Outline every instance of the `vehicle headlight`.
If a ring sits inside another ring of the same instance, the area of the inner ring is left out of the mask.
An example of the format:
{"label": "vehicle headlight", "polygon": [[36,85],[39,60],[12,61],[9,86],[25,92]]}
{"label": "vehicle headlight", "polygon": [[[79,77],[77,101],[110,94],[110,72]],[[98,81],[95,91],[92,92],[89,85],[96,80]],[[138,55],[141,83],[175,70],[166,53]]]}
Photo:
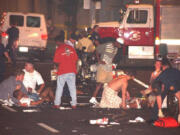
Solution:
{"label": "vehicle headlight", "polygon": [[124,40],[121,38],[117,38],[116,41],[121,44],[124,44]]}

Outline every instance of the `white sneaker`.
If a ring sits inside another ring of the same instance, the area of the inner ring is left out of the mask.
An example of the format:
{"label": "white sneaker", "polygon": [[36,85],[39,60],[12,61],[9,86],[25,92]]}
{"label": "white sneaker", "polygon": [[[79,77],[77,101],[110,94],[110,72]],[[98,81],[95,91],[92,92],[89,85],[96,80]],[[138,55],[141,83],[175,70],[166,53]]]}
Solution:
{"label": "white sneaker", "polygon": [[93,97],[88,101],[93,104],[98,104],[98,102],[95,97]]}

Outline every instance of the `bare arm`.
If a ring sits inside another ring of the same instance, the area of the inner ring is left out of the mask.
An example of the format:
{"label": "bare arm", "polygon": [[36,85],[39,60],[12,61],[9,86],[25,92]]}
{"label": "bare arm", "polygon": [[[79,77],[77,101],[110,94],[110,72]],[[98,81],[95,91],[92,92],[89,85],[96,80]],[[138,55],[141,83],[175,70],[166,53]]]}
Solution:
{"label": "bare arm", "polygon": [[36,91],[39,93],[41,93],[45,86],[45,84],[41,84],[39,89]]}
{"label": "bare arm", "polygon": [[45,100],[40,100],[36,101],[31,101],[30,105],[35,106],[40,104]]}
{"label": "bare arm", "polygon": [[11,63],[11,58],[9,56],[8,52],[4,52],[5,57],[7,58],[9,63]]}
{"label": "bare arm", "polygon": [[127,85],[128,87],[127,83],[124,83],[123,87],[122,85],[122,108],[126,109],[126,102],[125,104],[126,97]]}

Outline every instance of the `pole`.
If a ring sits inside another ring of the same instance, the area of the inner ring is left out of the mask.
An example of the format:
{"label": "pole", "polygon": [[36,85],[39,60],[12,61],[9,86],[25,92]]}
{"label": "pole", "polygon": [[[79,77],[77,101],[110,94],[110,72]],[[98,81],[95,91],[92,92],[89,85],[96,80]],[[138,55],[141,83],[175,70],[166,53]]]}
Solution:
{"label": "pole", "polygon": [[90,24],[91,26],[95,24],[96,22],[96,18],[95,20],[96,16],[96,12],[95,3],[97,2],[93,2],[95,1],[90,0]]}

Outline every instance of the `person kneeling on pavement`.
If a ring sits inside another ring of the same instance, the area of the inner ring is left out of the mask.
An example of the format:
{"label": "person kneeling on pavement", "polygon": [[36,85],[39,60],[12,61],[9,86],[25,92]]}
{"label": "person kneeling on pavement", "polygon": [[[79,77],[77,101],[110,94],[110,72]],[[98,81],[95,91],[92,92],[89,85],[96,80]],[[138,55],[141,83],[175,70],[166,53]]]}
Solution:
{"label": "person kneeling on pavement", "polygon": [[[102,108],[118,108],[122,107],[124,109],[128,108],[128,106],[131,108],[139,108],[139,103],[137,103],[137,100],[133,100],[133,101],[129,103],[129,105],[126,105],[126,99],[130,98],[129,97],[129,93],[127,92],[128,80],[130,80],[134,78],[134,76],[130,74],[128,75],[121,75],[115,78],[107,84],[105,84],[102,96],[102,98],[99,105]],[[118,95],[118,94],[121,90],[122,92],[122,100]]]}

